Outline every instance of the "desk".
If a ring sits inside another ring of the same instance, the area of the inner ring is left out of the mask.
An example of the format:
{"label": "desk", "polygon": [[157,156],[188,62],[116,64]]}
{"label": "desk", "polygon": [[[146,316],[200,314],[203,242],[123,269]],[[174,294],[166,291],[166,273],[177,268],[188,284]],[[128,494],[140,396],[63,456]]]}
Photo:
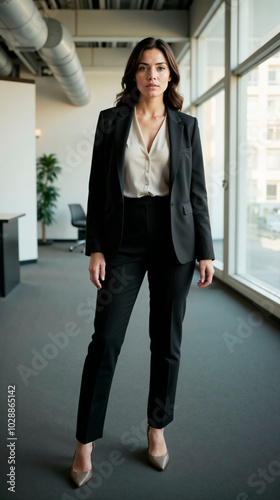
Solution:
{"label": "desk", "polygon": [[26,214],[21,213],[12,213],[8,214],[0,214],[0,295],[4,297],[20,282],[20,270],[18,250],[18,218]]}

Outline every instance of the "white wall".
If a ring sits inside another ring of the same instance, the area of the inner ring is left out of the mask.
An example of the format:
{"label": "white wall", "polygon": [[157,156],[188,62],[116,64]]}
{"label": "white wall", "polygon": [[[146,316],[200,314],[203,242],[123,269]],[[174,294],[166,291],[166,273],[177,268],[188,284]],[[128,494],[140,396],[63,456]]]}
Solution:
{"label": "white wall", "polygon": [[17,81],[0,80],[0,117],[0,138],[1,143],[0,152],[0,213],[25,213],[26,215],[18,220],[19,229],[19,257],[20,261],[32,260],[37,259],[37,231],[36,184],[35,127],[35,84]]}
{"label": "white wall", "polygon": [[[55,215],[56,222],[46,229],[47,238],[54,239],[76,239],[79,231],[71,226],[69,203],[80,203],[86,212],[88,184],[91,162],[94,135],[99,112],[103,109],[114,106],[114,101],[117,93],[121,91],[121,79],[124,71],[100,71],[85,71],[85,77],[91,92],[91,100],[86,106],[76,107],[69,102],[58,82],[52,77],[42,77],[36,78],[36,128],[41,128],[42,134],[36,142],[36,155],[55,153],[63,171],[55,185],[60,189],[60,196],[58,200]],[[41,236],[41,227],[38,223],[38,229],[39,239]]]}

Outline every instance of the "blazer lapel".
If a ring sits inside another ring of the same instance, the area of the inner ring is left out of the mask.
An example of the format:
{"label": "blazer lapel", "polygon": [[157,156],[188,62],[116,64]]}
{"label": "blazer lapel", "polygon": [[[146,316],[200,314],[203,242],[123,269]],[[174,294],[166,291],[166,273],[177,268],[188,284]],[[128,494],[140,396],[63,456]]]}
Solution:
{"label": "blazer lapel", "polygon": [[114,142],[115,150],[115,155],[119,180],[121,190],[122,194],[124,190],[124,160],[127,140],[129,133],[132,121],[135,104],[130,102],[129,105],[123,105],[115,108],[114,110],[117,114],[115,134]]}
{"label": "blazer lapel", "polygon": [[167,110],[168,126],[169,135],[170,151],[170,176],[169,180],[170,194],[171,192],[176,175],[179,163],[180,152],[183,135],[184,128],[183,123],[179,116],[177,111],[170,108],[171,107],[166,106]]}

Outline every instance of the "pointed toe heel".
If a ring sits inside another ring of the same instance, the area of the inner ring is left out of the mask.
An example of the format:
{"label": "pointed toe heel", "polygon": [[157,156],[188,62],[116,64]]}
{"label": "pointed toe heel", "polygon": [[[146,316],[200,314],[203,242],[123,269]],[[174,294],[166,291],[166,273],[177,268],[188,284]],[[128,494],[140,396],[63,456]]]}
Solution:
{"label": "pointed toe heel", "polygon": [[81,487],[84,485],[91,479],[92,475],[92,470],[87,471],[83,472],[76,472],[71,469],[70,474],[72,480],[77,487]]}
{"label": "pointed toe heel", "polygon": [[167,454],[163,456],[159,456],[159,457],[151,455],[152,454],[148,453],[148,459],[151,465],[153,465],[157,470],[161,471],[165,470],[166,467],[169,461],[169,455],[167,451]]}
{"label": "pointed toe heel", "polygon": [[[161,471],[165,470],[166,466],[168,465],[169,459],[169,455],[168,450],[165,456],[157,456],[151,455],[148,451],[148,460],[150,464],[158,470]],[[148,425],[147,431],[148,443],[148,448],[149,446],[149,427]]]}
{"label": "pointed toe heel", "polygon": [[[76,487],[81,487],[87,483],[92,477],[92,469],[88,470],[89,471],[79,472],[73,471],[72,467],[71,466],[70,475],[70,476]],[[95,446],[94,441],[92,444],[92,451],[94,450]],[[73,462],[75,457],[76,452],[74,454]]]}

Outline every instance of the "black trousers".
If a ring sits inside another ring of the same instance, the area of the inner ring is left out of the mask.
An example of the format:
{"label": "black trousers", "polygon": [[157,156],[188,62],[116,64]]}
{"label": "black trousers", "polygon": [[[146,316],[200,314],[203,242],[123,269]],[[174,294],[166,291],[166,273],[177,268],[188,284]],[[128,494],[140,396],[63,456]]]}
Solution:
{"label": "black trousers", "polygon": [[114,372],[132,310],[146,272],[148,276],[150,298],[149,329],[151,354],[150,381],[147,412],[149,425],[156,428],[162,428],[172,421],[180,358],[180,351],[182,331],[182,323],[185,313],[186,299],[193,276],[195,261],[184,264],[179,263],[174,251],[171,236],[169,197],[146,197],[134,199],[125,198],[124,207],[124,227],[122,243],[117,256],[106,262],[106,277],[97,296],[94,330],[84,365],[81,384],[78,412],[76,438],[84,444],[102,437],[108,399]]}

